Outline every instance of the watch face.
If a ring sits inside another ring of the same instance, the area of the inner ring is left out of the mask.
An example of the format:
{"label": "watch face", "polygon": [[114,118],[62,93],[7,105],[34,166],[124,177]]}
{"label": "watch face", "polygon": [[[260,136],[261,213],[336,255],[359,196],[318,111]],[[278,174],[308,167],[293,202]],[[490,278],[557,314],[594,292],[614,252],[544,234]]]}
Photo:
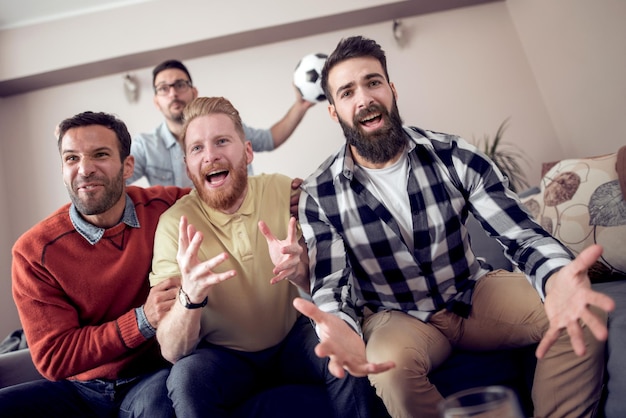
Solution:
{"label": "watch face", "polygon": [[180,303],[185,307],[188,307],[188,302],[186,298],[186,296],[181,287],[180,290],[178,294]]}
{"label": "watch face", "polygon": [[183,291],[182,287],[181,287],[178,294],[180,303],[186,308],[189,309],[197,309],[202,308],[207,305],[208,300],[208,296],[200,303],[192,303],[189,299],[188,295]]}

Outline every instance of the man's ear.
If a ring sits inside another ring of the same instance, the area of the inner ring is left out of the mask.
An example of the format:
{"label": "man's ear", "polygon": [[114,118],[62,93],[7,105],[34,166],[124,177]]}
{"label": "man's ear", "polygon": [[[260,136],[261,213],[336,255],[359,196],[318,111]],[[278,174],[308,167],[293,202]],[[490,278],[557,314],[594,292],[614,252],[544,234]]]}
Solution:
{"label": "man's ear", "polygon": [[389,84],[395,99],[397,102],[398,96],[397,91],[393,82],[389,82]]}
{"label": "man's ear", "polygon": [[192,177],[189,170],[188,165],[186,163],[186,159],[185,161],[185,166],[187,177],[190,179],[192,179]]}
{"label": "man's ear", "polygon": [[336,110],[334,105],[332,104],[328,104],[328,111],[331,118],[332,119],[336,122],[338,122],[338,118]]}
{"label": "man's ear", "polygon": [[123,176],[124,180],[126,180],[132,176],[134,171],[134,156],[132,155],[128,155],[123,162]]}
{"label": "man's ear", "polygon": [[155,93],[153,96],[153,103],[157,110],[161,111],[157,98],[157,96]]}
{"label": "man's ear", "polygon": [[252,150],[252,145],[250,141],[246,140],[245,142],[245,146],[246,160],[248,165],[252,163],[254,155],[253,148]]}

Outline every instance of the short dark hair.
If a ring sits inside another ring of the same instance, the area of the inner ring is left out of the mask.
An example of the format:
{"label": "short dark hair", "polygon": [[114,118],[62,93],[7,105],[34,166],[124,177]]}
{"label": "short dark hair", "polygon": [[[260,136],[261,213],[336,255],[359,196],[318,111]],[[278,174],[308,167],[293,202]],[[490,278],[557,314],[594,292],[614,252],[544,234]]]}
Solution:
{"label": "short dark hair", "polygon": [[58,133],[57,146],[61,154],[61,140],[67,131],[74,128],[96,125],[100,125],[114,131],[119,141],[118,145],[120,156],[122,162],[130,155],[131,141],[131,136],[124,122],[113,115],[102,112],[98,112],[86,111],[64,120],[57,126]]}
{"label": "short dark hair", "polygon": [[183,71],[186,75],[191,83],[193,84],[192,79],[188,70],[185,65],[181,62],[177,60],[167,60],[157,65],[153,70],[153,87],[155,87],[154,85],[157,75],[161,72],[168,69],[177,69]]}
{"label": "short dark hair", "polygon": [[345,38],[340,41],[334,50],[326,60],[322,70],[321,86],[330,104],[333,104],[333,97],[328,86],[328,74],[333,67],[344,61],[352,58],[367,57],[371,57],[375,58],[380,62],[383,69],[385,77],[389,82],[389,77],[387,68],[385,52],[378,43],[371,39],[366,38],[362,36],[352,36],[354,37]]}

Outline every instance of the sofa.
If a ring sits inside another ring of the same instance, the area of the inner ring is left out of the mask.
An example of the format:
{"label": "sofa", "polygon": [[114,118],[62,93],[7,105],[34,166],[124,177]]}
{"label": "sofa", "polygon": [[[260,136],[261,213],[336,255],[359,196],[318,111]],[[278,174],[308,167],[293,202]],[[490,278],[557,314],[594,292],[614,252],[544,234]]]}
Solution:
{"label": "sofa", "polygon": [[[626,282],[624,275],[626,268],[626,146],[611,155],[558,161],[544,165],[540,186],[523,194],[522,201],[531,213],[544,228],[558,238],[576,254],[592,243],[602,244],[605,249],[602,261],[589,272],[595,288],[612,296],[616,302],[616,310],[609,315],[609,340],[607,346],[607,378],[601,415],[609,418],[626,416],[626,401],[621,399],[626,391],[626,359],[623,354],[626,343]],[[532,416],[532,403],[530,393],[536,360],[534,354],[535,345],[522,348],[489,352],[466,352],[457,350],[442,366],[431,374],[430,379],[444,396],[472,387],[498,384],[512,388],[517,394],[526,416]],[[261,416],[276,418],[292,414],[283,408],[286,398],[302,406],[296,414],[301,417],[327,416],[328,403],[322,388],[305,388],[294,385],[271,389],[256,396],[236,411],[236,417],[249,417],[252,410],[261,411]],[[0,388],[36,379],[42,378],[33,365],[28,348],[0,354]],[[475,219],[470,218],[468,225],[474,251],[495,268],[512,269],[511,263],[504,257],[501,245],[487,236]]]}
{"label": "sofa", "polygon": [[523,198],[522,202],[541,226],[557,238],[576,255],[589,245],[600,244],[603,248],[602,258],[589,270],[592,288],[613,297],[616,309],[607,316],[609,333],[606,356],[606,381],[601,414],[607,418],[626,418],[626,355],[624,350],[626,340],[626,146],[622,146],[616,152],[603,155],[569,159],[543,164],[542,177],[537,192]]}
{"label": "sofa", "polygon": [[[457,351],[435,372],[431,375],[431,380],[444,396],[472,387],[499,384],[512,388],[517,394],[527,416],[532,416],[532,403],[530,399],[530,390],[535,363],[534,352],[535,346],[525,348],[477,353]],[[250,411],[256,411],[258,417],[287,418],[295,415],[284,407],[286,398],[291,404],[301,405],[296,416],[303,418],[318,418],[322,416],[330,416],[330,409],[323,388],[311,386],[289,385],[268,390],[252,398],[235,411],[234,417],[252,417]],[[30,352],[28,348],[0,354],[0,388],[43,378],[35,368],[31,359]],[[382,410],[378,416],[382,418],[387,416]]]}
{"label": "sofa", "polygon": [[[526,416],[532,416],[532,404],[530,393],[536,360],[534,354],[535,346],[521,348],[484,352],[470,352],[458,350],[439,368],[431,374],[430,378],[444,397],[462,390],[478,386],[503,385],[512,388],[516,393]],[[251,399],[235,411],[234,417],[249,417],[253,416],[278,418],[294,416],[294,412],[285,406],[285,400],[289,400],[289,405],[301,405],[296,415],[302,418],[318,418],[322,416],[330,416],[328,400],[322,388],[298,385],[290,385],[274,388],[261,393]],[[28,348],[23,348],[0,355],[0,388],[42,378],[35,368]],[[469,226],[478,255],[487,259],[494,268],[511,269],[511,264],[504,256],[499,244],[487,236],[475,220],[471,218]],[[376,416],[382,418],[388,417],[381,402]],[[256,411],[258,415],[252,415],[250,411]]]}
{"label": "sofa", "polygon": [[[458,350],[439,368],[429,377],[444,397],[462,390],[478,386],[503,385],[512,388],[516,393],[526,416],[532,416],[532,404],[530,393],[536,360],[534,355],[535,345],[522,348],[483,352],[469,352]],[[289,385],[267,390],[251,398],[234,412],[233,418],[248,418],[254,416],[261,418],[289,418],[297,414],[284,403],[288,399],[290,405],[299,405],[297,415],[301,418],[317,418],[330,415],[329,402],[322,388],[313,386]],[[43,378],[37,371],[32,361],[29,350],[23,340],[21,344],[15,344],[15,350],[0,355],[0,388]],[[478,254],[487,259],[496,268],[511,269],[511,264],[504,256],[498,243],[487,236],[475,220],[471,218],[469,226]],[[381,403],[377,407],[376,418],[389,418]],[[250,411],[257,411],[255,416]]]}

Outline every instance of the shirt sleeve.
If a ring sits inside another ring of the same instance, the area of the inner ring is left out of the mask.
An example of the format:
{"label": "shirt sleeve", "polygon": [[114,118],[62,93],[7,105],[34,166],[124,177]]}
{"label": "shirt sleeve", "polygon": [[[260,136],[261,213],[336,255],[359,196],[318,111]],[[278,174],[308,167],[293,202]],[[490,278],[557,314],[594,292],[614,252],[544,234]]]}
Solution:
{"label": "shirt sleeve", "polygon": [[508,188],[508,182],[495,164],[469,143],[459,140],[453,151],[453,163],[463,185],[468,192],[469,208],[482,225],[486,232],[503,244],[507,255],[527,276],[542,298],[545,298],[544,289],[545,281],[555,272],[570,262],[573,257],[570,251],[535,222],[521,203],[517,195]]}
{"label": "shirt sleeve", "polygon": [[244,124],[243,126],[245,135],[247,140],[251,142],[253,151],[257,152],[272,151],[274,148],[274,142],[272,134],[270,130],[266,129],[259,129],[250,127]]}
{"label": "shirt sleeve", "polygon": [[350,284],[354,281],[346,253],[344,243],[340,235],[325,216],[317,200],[303,189],[300,196],[299,213],[299,218],[303,234],[306,240],[309,253],[311,292],[314,303],[323,311],[334,314],[346,321],[357,333],[362,336],[360,324],[355,306],[355,299]]}
{"label": "shirt sleeve", "polygon": [[142,306],[135,309],[135,314],[139,329],[139,330],[145,339],[150,339],[156,335],[156,329],[151,325],[146,316],[144,308],[144,304]]}
{"label": "shirt sleeve", "polygon": [[154,286],[167,278],[180,276],[180,272],[176,257],[178,249],[178,231],[180,216],[175,216],[171,209],[161,215],[155,234],[153,258],[152,261],[152,270],[149,276],[150,285]]}

